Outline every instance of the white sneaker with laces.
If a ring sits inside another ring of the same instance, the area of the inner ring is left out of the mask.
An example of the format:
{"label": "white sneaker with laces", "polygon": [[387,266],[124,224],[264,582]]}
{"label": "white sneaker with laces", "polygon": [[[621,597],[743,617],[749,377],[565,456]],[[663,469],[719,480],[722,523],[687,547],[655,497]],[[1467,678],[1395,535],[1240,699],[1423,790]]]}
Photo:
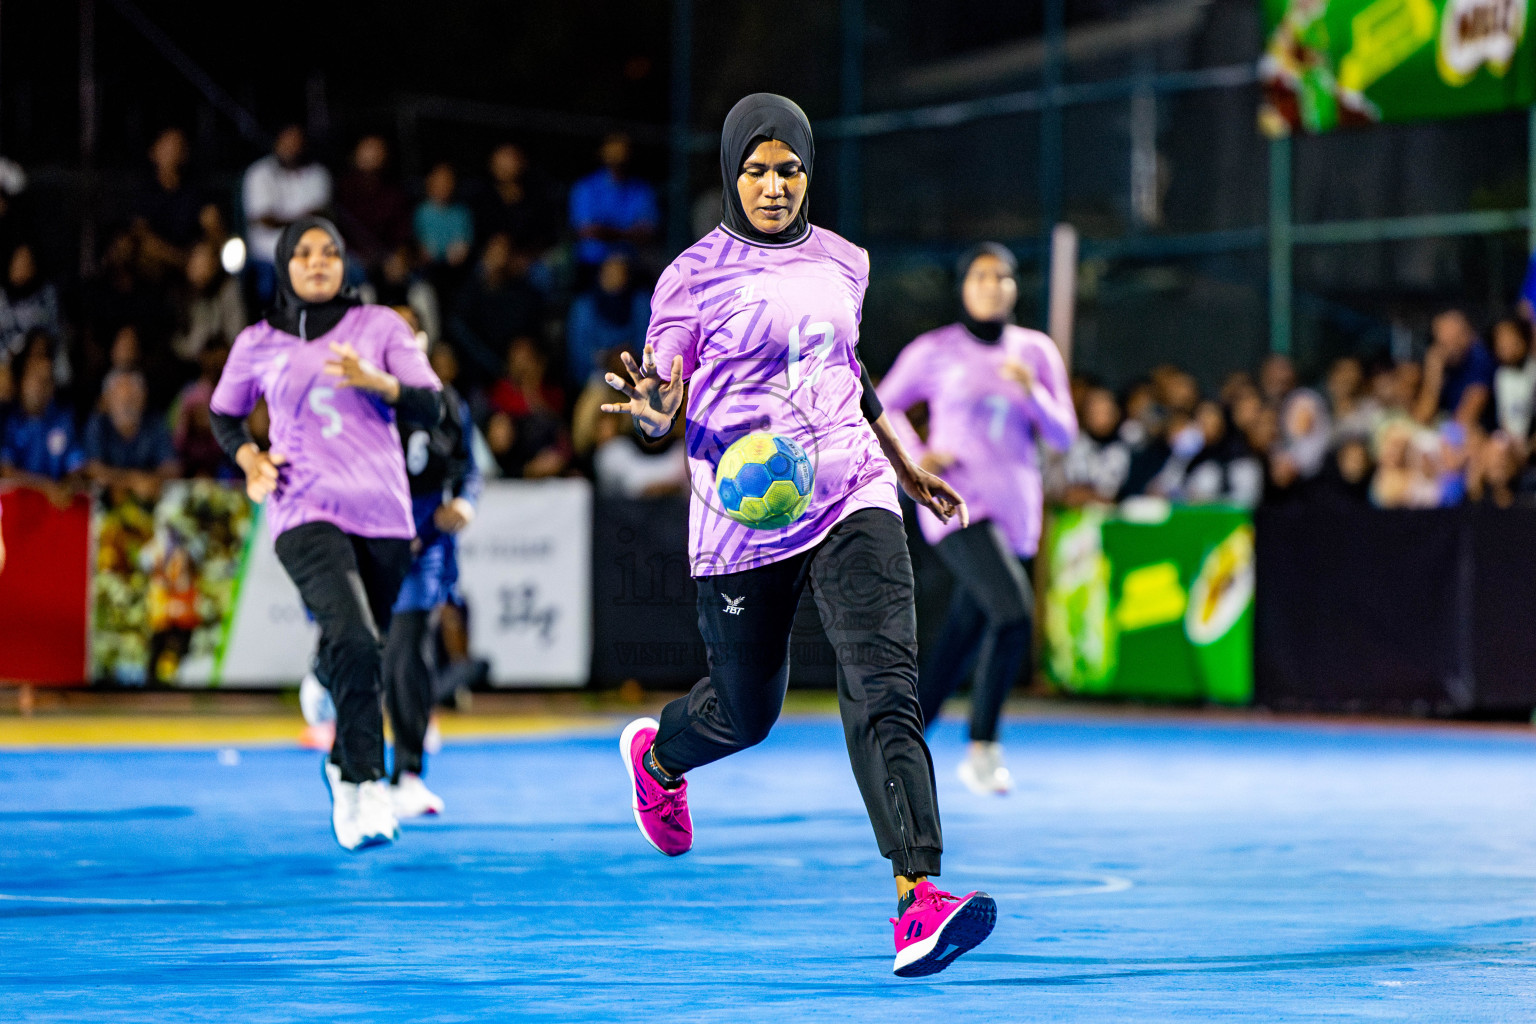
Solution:
{"label": "white sneaker with laces", "polygon": [[355,851],[391,843],[398,838],[399,832],[387,782],[379,780],[357,784],[343,781],[339,767],[326,758],[323,763],[323,774],[332,799],[332,817],[333,833],[339,845],[346,850]]}
{"label": "white sneaker with laces", "polygon": [[399,782],[390,787],[394,813],[397,819],[403,820],[429,815],[434,816],[441,815],[445,810],[445,804],[441,797],[431,791],[424,783],[420,776],[413,773],[406,772],[401,774]]}
{"label": "white sneaker with laces", "polygon": [[973,744],[965,760],[959,765],[957,773],[960,779],[971,791],[980,795],[1006,795],[1014,788],[1011,773],[1003,763],[1001,745],[996,742]]}

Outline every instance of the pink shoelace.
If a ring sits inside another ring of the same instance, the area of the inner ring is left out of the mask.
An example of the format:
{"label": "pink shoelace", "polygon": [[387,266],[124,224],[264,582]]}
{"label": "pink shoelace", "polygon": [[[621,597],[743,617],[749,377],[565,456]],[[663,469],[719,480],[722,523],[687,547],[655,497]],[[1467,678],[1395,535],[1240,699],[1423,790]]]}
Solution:
{"label": "pink shoelace", "polygon": [[661,793],[656,799],[641,805],[641,811],[645,813],[655,813],[666,820],[675,818],[680,808],[686,807],[686,792],[683,787],[673,790],[669,790],[657,783],[656,787]]}
{"label": "pink shoelace", "polygon": [[[928,893],[915,899],[913,903],[908,908],[908,913],[920,906],[928,906],[935,910],[941,909],[943,901],[960,902],[959,898],[947,892],[939,890],[935,887]],[[898,924],[898,919],[889,919],[892,925]]]}

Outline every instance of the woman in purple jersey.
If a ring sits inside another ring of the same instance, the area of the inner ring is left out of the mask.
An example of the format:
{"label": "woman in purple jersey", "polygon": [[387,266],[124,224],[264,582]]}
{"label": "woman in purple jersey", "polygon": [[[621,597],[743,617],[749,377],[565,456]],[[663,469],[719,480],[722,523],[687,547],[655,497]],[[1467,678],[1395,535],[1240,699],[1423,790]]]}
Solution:
{"label": "woman in purple jersey", "polygon": [[[415,528],[404,458],[395,424],[397,412],[418,423],[436,424],[441,417],[440,384],[405,322],[387,307],[365,306],[342,289],[344,244],[333,224],[311,216],[287,227],[277,246],[278,301],[264,320],[244,330],[236,339],[210,404],[214,430],[221,446],[245,473],[249,498],[263,503],[278,556],[320,628],[319,673],[331,690],[337,713],[336,742],[323,767],[333,804],[332,825],[338,843],[349,851],[392,842],[399,834],[385,773],[379,643],[409,565]],[[269,409],[271,450],[261,451],[245,426],[245,419],[263,396]]]}
{"label": "woman in purple jersey", "polygon": [[[996,906],[984,892],[953,898],[927,880],[939,872],[942,843],[931,757],[923,738],[917,689],[914,582],[897,500],[897,484],[940,520],[966,519],[960,494],[908,458],[854,353],[868,272],[868,254],[831,232],[809,225],[805,201],[815,157],[810,127],[799,107],[780,96],[755,93],[732,108],[722,134],[723,223],[682,254],[657,283],[642,364],[623,356],[630,381],[611,374],[606,380],[629,399],[604,411],[632,413],[638,430],[652,438],[665,435],[686,400],[686,441],[694,492],[690,510],[690,554],[711,674],[654,718],[632,722],[621,738],[635,819],[646,839],[664,855],[685,854],[694,842],[683,774],[764,740],[780,711],[788,682],[790,634],[801,593],[809,588],[839,662],[838,695],[850,758],[881,852],[893,865],[898,896],[895,972],[903,977],[936,973],[985,938],[995,922]],[[778,530],[753,530],[725,516],[713,489],[715,465],[732,441],[758,430],[792,437],[816,465],[810,506],[796,522]]]}
{"label": "woman in purple jersey", "polygon": [[[896,413],[896,427],[927,469],[943,475],[969,497],[973,522],[967,527],[919,511],[921,529],[954,576],[954,593],[939,641],[926,659],[919,686],[925,723],[933,724],[944,701],[974,668],[968,756],[958,769],[961,780],[975,792],[1003,794],[1013,786],[997,740],[999,710],[1030,656],[1034,603],[1028,568],[1038,546],[1042,509],[1038,443],[1064,451],[1075,437],[1077,426],[1063,363],[1049,336],[1011,324],[1017,293],[1015,258],[1006,247],[988,242],[966,253],[959,263],[962,321],[918,337],[904,349],[879,388],[880,399]],[[929,407],[929,439],[924,446],[906,420],[905,411],[922,401]]]}

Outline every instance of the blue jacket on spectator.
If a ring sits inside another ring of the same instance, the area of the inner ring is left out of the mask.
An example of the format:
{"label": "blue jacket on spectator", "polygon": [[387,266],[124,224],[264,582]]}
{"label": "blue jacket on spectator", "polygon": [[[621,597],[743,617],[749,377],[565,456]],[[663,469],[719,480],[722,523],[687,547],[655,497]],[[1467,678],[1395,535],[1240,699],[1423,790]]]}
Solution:
{"label": "blue jacket on spectator", "polygon": [[16,470],[59,480],[83,467],[86,457],[79,444],[73,419],[69,412],[55,403],[51,403],[41,415],[29,416],[18,407],[6,422],[4,438],[0,440],[0,463]]}
{"label": "blue jacket on spectator", "polygon": [[[605,167],[578,181],[570,192],[569,204],[571,225],[578,231],[586,227],[601,226],[619,230],[629,230],[644,224],[657,225],[660,219],[655,191],[650,184],[634,178],[617,178]],[[576,254],[579,264],[599,264],[614,250],[633,256],[634,248],[626,244],[587,238],[577,241]]]}
{"label": "blue jacket on spectator", "polygon": [[649,294],[637,290],[633,297],[629,321],[618,325],[598,312],[596,296],[590,293],[578,296],[572,302],[566,327],[568,370],[570,383],[579,388],[595,373],[600,372],[599,357],[605,350],[622,348],[639,355],[651,313]]}
{"label": "blue jacket on spectator", "polygon": [[86,427],[84,448],[87,461],[98,462],[115,469],[153,471],[178,458],[169,431],[161,417],[145,417],[136,435],[130,439],[122,437],[106,413],[96,413]]}
{"label": "blue jacket on spectator", "polygon": [[1439,399],[1439,407],[1443,412],[1454,413],[1459,406],[1466,389],[1473,385],[1480,385],[1492,392],[1494,376],[1498,365],[1493,355],[1480,339],[1472,344],[1461,364],[1446,367]]}

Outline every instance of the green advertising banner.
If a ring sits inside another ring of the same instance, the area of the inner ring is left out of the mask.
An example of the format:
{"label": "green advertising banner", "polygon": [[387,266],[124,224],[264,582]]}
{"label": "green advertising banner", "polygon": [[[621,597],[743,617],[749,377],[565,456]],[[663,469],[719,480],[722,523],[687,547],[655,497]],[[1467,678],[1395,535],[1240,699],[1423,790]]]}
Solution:
{"label": "green advertising banner", "polygon": [[1528,0],[1263,0],[1268,43],[1259,67],[1264,96],[1259,122],[1266,133],[1277,138],[1299,128],[1318,133],[1353,124],[1445,118],[1531,105],[1536,99],[1536,68],[1527,31]]}
{"label": "green advertising banner", "polygon": [[1045,599],[1046,672],[1068,692],[1087,695],[1248,704],[1253,692],[1252,651],[1254,579],[1254,548],[1251,516],[1245,511],[1218,507],[1162,508],[1134,516],[1101,509],[1067,510],[1056,515],[1044,547],[1049,583]]}

